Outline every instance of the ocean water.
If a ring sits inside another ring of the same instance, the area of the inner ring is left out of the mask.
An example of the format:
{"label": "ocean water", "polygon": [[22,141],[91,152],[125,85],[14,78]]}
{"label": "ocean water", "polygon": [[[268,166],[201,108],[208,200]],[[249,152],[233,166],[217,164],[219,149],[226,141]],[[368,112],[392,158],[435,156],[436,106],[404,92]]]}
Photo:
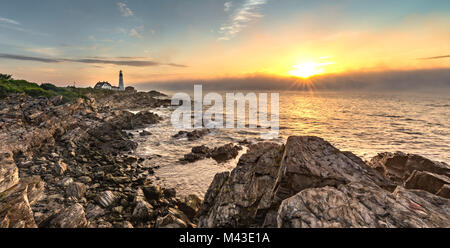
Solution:
{"label": "ocean water", "polygon": [[[450,162],[450,94],[396,93],[353,93],[331,92],[281,92],[279,105],[280,129],[279,137],[272,142],[284,142],[291,135],[312,135],[321,137],[328,141],[341,150],[350,151],[367,160],[381,152],[389,152],[402,151],[408,153],[418,154],[437,161]],[[139,145],[137,152],[140,156],[153,156],[152,163],[161,166],[157,171],[154,179],[166,187],[176,188],[180,195],[196,194],[203,197],[215,174],[220,172],[232,170],[237,162],[238,158],[225,164],[218,164],[212,158],[185,165],[177,161],[189,152],[193,146],[206,145],[212,148],[229,143],[236,143],[244,139],[257,142],[260,138],[261,132],[268,132],[264,129],[217,129],[199,141],[191,142],[186,139],[176,139],[171,137],[181,130],[174,129],[170,122],[171,110],[162,108],[153,111],[164,117],[164,121],[145,129],[154,135],[146,137],[140,137],[136,134]]]}

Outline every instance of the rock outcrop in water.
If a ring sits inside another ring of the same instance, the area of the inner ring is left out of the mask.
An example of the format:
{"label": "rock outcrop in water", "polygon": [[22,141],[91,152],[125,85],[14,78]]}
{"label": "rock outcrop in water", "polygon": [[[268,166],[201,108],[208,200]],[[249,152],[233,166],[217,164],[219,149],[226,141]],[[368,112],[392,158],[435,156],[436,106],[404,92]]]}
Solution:
{"label": "rock outcrop in water", "polygon": [[[0,193],[0,227],[41,227],[64,228],[99,227],[156,227],[159,217],[168,219],[160,227],[169,226],[173,223],[182,223],[182,227],[193,227],[196,219],[186,217],[183,211],[173,210],[181,206],[192,216],[192,211],[183,200],[175,198],[176,193],[153,185],[149,178],[153,171],[153,162],[131,155],[137,145],[125,130],[145,127],[160,121],[160,117],[150,112],[141,112],[135,115],[122,109],[133,107],[129,99],[148,99],[139,103],[139,108],[145,108],[164,105],[166,101],[153,98],[151,94],[139,93],[135,95],[129,94],[117,94],[111,102],[98,103],[95,98],[62,105],[62,100],[59,96],[51,99],[43,98],[33,98],[23,95],[11,96],[1,101],[0,108]],[[157,197],[149,197],[143,194],[153,187],[159,193]],[[168,195],[163,192],[173,192]]]}
{"label": "rock outcrop in water", "polygon": [[179,159],[183,163],[192,163],[203,159],[210,158],[214,159],[217,163],[223,163],[235,158],[239,155],[239,151],[243,149],[241,146],[237,146],[231,143],[223,146],[212,149],[204,145],[192,148],[191,153],[185,155],[183,159]]}
{"label": "rock outcrop in water", "polygon": [[[208,189],[200,214],[199,227],[450,227],[450,219],[448,212],[450,200],[422,190],[404,189],[405,181],[386,176],[369,166],[356,156],[347,152],[341,152],[323,139],[315,137],[290,137],[285,146],[271,143],[261,143],[249,146],[249,151],[240,160],[236,168],[230,173],[218,174]],[[436,166],[434,172],[445,173],[446,164],[431,162]],[[402,170],[406,171],[416,167],[409,165]],[[387,166],[379,159],[379,166]]]}

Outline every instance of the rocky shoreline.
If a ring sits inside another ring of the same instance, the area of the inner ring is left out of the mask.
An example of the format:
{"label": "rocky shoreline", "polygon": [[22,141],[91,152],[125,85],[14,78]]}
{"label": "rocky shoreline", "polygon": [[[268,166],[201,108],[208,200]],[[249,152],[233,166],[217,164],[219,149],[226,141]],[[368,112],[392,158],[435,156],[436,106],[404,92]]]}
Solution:
{"label": "rocky shoreline", "polygon": [[132,135],[124,131],[140,128],[159,122],[161,117],[149,112],[141,112],[133,114],[123,109],[146,109],[168,105],[170,101],[157,98],[163,95],[154,91],[148,93],[120,94],[99,98],[94,97],[69,104],[62,104],[60,97],[46,98],[33,98],[23,95],[14,95],[3,100],[0,108],[0,138],[2,145],[0,152],[0,228],[20,228],[37,227],[70,228],[97,227],[101,228],[158,227],[195,227],[195,213],[200,204],[200,200],[192,195],[183,199],[176,198],[176,192],[172,189],[163,189],[149,179],[154,172],[155,165],[151,163],[151,158],[139,158],[132,154],[137,145],[132,139]]}
{"label": "rocky shoreline", "polygon": [[[252,144],[242,143],[249,147],[233,171],[217,174],[202,201],[194,195],[178,197],[175,190],[162,188],[150,179],[158,167],[150,157],[138,157],[134,154],[137,144],[128,130],[140,129],[162,121],[158,115],[145,111],[134,114],[129,111],[146,110],[171,104],[162,93],[152,92],[124,93],[80,99],[74,103],[63,104],[61,97],[45,98],[33,98],[23,95],[12,95],[1,101],[0,110],[0,228],[24,228],[28,227],[53,228],[121,228],[208,227],[450,227],[450,166],[445,163],[435,162],[417,155],[384,153],[366,162],[349,152],[341,152],[323,139],[315,137],[290,137],[285,145],[266,142]],[[219,148],[196,147],[180,161],[186,163],[211,157],[219,163],[236,157],[241,147],[230,144]],[[210,131],[205,129],[191,132],[180,132],[176,137],[185,136],[193,142]],[[149,132],[140,132],[141,136],[151,136]]]}

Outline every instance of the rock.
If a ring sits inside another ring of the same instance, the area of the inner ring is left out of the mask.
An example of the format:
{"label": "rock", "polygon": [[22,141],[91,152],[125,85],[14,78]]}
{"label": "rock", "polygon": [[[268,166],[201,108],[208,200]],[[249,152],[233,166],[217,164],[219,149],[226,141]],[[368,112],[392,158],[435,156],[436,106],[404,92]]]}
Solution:
{"label": "rock", "polygon": [[213,209],[214,204],[216,203],[216,199],[224,185],[226,183],[230,176],[230,172],[222,172],[224,173],[220,173],[216,174],[205,195],[204,200],[200,208],[198,215],[203,217],[204,219],[200,222],[204,222],[198,225],[206,227],[208,223],[204,223],[206,216],[208,215],[212,215],[208,212]]}
{"label": "rock", "polygon": [[176,190],[173,188],[169,188],[171,189],[163,189],[163,195],[167,198],[175,198],[176,196]]}
{"label": "rock", "polygon": [[204,157],[209,156],[210,152],[211,154],[211,149],[204,145],[200,145],[202,146],[197,146],[193,148],[192,149],[192,153],[197,154],[202,154],[206,156]]}
{"label": "rock", "polygon": [[60,160],[61,161],[56,162],[55,165],[55,173],[60,176],[64,174],[67,169],[67,164]]}
{"label": "rock", "polygon": [[162,190],[160,186],[156,186],[150,185],[151,186],[146,186],[142,189],[145,196],[147,200],[151,201],[152,200],[158,201],[162,195],[163,194]]}
{"label": "rock", "polygon": [[378,185],[387,188],[392,188],[394,184],[375,171],[368,167],[361,161],[355,162],[355,157],[346,155],[334,147],[329,143],[318,137],[289,137],[287,142],[284,156],[282,161],[280,170],[274,190],[274,202],[280,202],[302,190],[308,188],[328,186],[336,186],[351,182],[364,182],[368,184]]}
{"label": "rock", "polygon": [[121,225],[120,228],[130,229],[134,228],[132,224],[128,221],[124,221]]}
{"label": "rock", "polygon": [[436,195],[444,198],[450,199],[450,185],[448,184],[444,185],[443,185],[441,189],[436,193]]}
{"label": "rock", "polygon": [[182,201],[179,203],[178,204],[178,208],[191,220],[192,220],[196,217],[198,212],[200,211],[200,207],[202,206],[202,202],[200,198],[199,198],[195,195],[190,195],[185,197],[184,197]]}
{"label": "rock", "polygon": [[185,228],[192,227],[194,226],[184,214],[180,211],[176,209],[170,207],[169,212],[166,216],[162,217],[158,217],[157,221],[156,222],[156,227],[159,228]]}
{"label": "rock", "polygon": [[219,163],[223,163],[235,158],[238,156],[240,150],[243,148],[239,146],[235,146],[232,144],[228,144],[223,146],[211,149],[204,145],[192,148],[192,152],[185,155],[183,159],[179,160],[182,162],[186,162],[191,163],[207,158],[212,158]]}
{"label": "rock", "polygon": [[410,189],[419,189],[424,190],[433,194],[437,194],[443,187],[445,185],[450,185],[450,178],[446,177],[446,176],[434,174],[430,172],[424,171],[417,171],[415,170],[411,175],[405,182],[405,188]]}
{"label": "rock", "polygon": [[0,228],[33,228],[37,227],[31,206],[33,205],[43,197],[44,193],[44,187],[45,185],[38,176],[22,179],[17,185],[7,190],[0,194]]}
{"label": "rock", "polygon": [[152,135],[152,133],[144,130],[145,131],[143,131],[138,134],[142,137],[148,136]]}
{"label": "rock", "polygon": [[65,178],[58,182],[58,186],[64,187],[64,188],[69,186],[69,185],[73,183],[73,178],[65,177],[67,178]]}
{"label": "rock", "polygon": [[216,175],[205,196],[203,205],[200,210],[199,227],[251,227],[262,226],[264,220],[265,214],[271,206],[272,190],[280,165],[284,149],[282,145],[271,143],[259,143],[250,146],[248,152],[241,157],[237,166],[231,173],[223,173]]}
{"label": "rock", "polygon": [[185,157],[179,161],[183,162],[182,163],[186,162],[188,163],[192,163],[206,158],[208,157],[202,154],[190,153],[183,156]]}
{"label": "rock", "polygon": [[73,197],[77,199],[81,199],[85,194],[87,190],[87,187],[82,183],[74,182],[70,184],[69,185],[66,190],[66,193],[68,197]]}
{"label": "rock", "polygon": [[72,206],[67,208],[63,210],[52,219],[49,226],[51,228],[83,228],[87,226],[87,222],[83,206],[77,203]]}
{"label": "rock", "polygon": [[86,176],[81,176],[83,177],[78,178],[79,181],[85,184],[88,184],[92,182],[92,179],[90,177]]}
{"label": "rock", "polygon": [[384,176],[395,182],[399,185],[403,185],[403,184],[410,176],[414,171],[423,171],[430,172],[434,174],[442,175],[450,177],[450,167],[447,163],[433,161],[425,158],[418,155],[407,154],[399,152],[394,153],[384,153],[378,154],[367,164],[384,174]]}
{"label": "rock", "polygon": [[242,150],[242,147],[238,146],[234,146],[233,144],[229,144],[216,148],[212,151],[210,156],[219,163],[223,163],[235,158],[238,156],[240,150]]}
{"label": "rock", "polygon": [[117,201],[117,197],[113,192],[109,191],[104,191],[97,197],[97,201],[103,208],[107,208],[110,206],[114,205]]}
{"label": "rock", "polygon": [[[360,183],[351,183],[346,185],[341,185],[337,188],[331,187],[305,189],[294,196],[283,201],[278,211],[277,219],[278,227],[283,228],[341,228],[345,227],[374,228],[419,228],[450,227],[449,217],[445,209],[448,209],[450,201],[442,199],[438,200],[441,204],[435,204],[413,193],[399,187],[393,194],[387,191],[381,190],[379,187],[371,185],[364,185]],[[424,197],[435,197],[429,194]]]}
{"label": "rock", "polygon": [[210,133],[210,130],[208,129],[196,129],[190,132],[182,131],[181,131],[172,137],[178,139],[182,138],[187,137],[189,141],[195,141]]}
{"label": "rock", "polygon": [[132,217],[137,221],[146,221],[153,217],[154,215],[153,208],[148,202],[141,200],[139,200],[136,205],[136,206],[133,211]]}
{"label": "rock", "polygon": [[124,207],[122,206],[116,206],[118,207],[114,207],[112,210],[114,213],[119,214],[119,215],[123,213]]}
{"label": "rock", "polygon": [[3,192],[17,184],[19,181],[19,171],[15,163],[14,162],[10,153],[4,153],[0,155],[0,193]]}
{"label": "rock", "polygon": [[105,210],[103,210],[100,206],[92,204],[89,204],[86,209],[86,218],[90,220],[91,219],[97,219],[97,218],[105,215]]}
{"label": "rock", "polygon": [[217,188],[214,181],[208,190],[202,208],[199,220],[199,227],[275,227],[277,223],[277,212],[282,201],[305,189],[312,188],[319,188],[327,186],[337,187],[352,182],[361,182],[368,185],[377,186],[387,189],[392,189],[394,184],[377,172],[369,167],[360,159],[355,156],[341,152],[330,144],[322,139],[315,137],[289,137],[285,147],[274,143],[261,143],[249,146],[249,151],[242,156],[237,166],[232,172],[222,187]]}

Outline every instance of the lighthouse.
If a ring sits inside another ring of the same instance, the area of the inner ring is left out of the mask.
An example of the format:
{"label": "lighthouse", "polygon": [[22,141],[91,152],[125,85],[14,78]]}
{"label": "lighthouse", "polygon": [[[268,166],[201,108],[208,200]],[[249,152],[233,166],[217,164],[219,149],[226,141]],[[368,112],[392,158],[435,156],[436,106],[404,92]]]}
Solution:
{"label": "lighthouse", "polygon": [[119,76],[119,89],[120,91],[124,91],[125,90],[123,78],[123,74],[121,70]]}

